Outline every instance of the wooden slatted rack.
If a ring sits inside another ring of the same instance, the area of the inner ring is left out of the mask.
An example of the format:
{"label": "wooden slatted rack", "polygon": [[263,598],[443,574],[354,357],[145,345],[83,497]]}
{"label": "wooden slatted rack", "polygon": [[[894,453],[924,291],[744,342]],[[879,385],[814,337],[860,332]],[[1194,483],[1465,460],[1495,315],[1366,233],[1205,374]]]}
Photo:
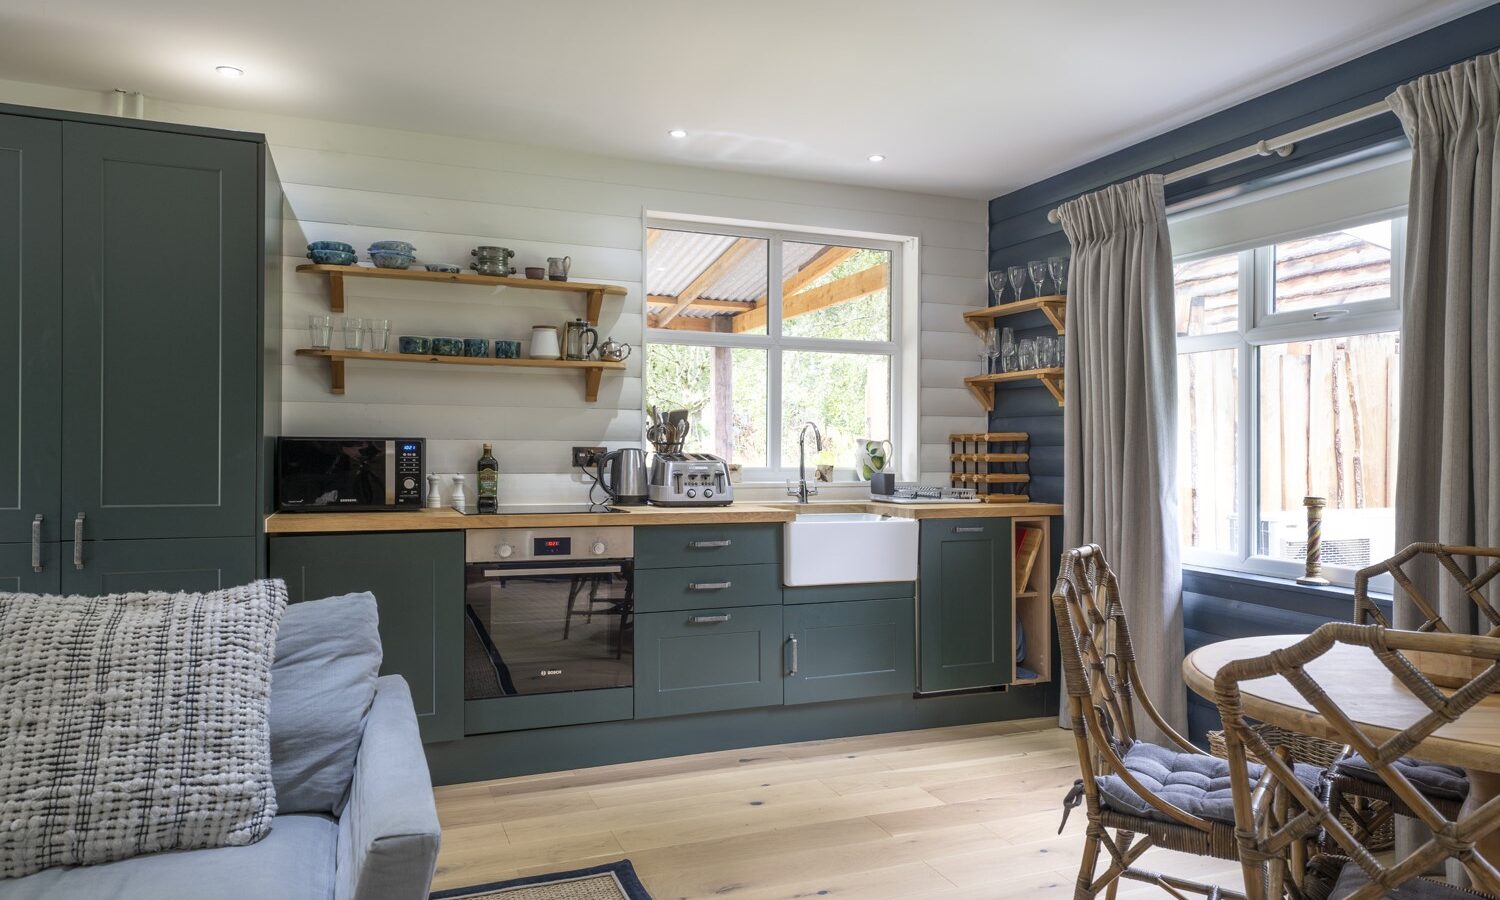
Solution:
{"label": "wooden slatted rack", "polygon": [[1029,482],[1029,434],[1025,432],[950,433],[950,456],[951,482],[953,487],[973,487],[980,491],[979,497],[987,503],[1021,503],[1030,500],[1025,487]]}

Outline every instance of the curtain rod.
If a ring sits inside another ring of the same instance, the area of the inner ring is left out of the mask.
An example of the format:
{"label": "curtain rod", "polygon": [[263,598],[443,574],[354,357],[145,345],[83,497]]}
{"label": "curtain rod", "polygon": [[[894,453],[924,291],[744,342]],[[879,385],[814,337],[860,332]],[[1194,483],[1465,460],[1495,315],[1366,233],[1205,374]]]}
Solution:
{"label": "curtain rod", "polygon": [[[1276,155],[1284,158],[1290,156],[1299,142],[1390,112],[1391,108],[1387,101],[1381,100],[1371,104],[1268,140],[1261,140],[1257,144],[1227,153],[1202,162],[1167,174],[1163,179],[1167,185],[1200,175],[1213,170],[1252,158]],[[1056,225],[1060,222],[1058,209],[1051,209],[1047,215],[1048,221]]]}

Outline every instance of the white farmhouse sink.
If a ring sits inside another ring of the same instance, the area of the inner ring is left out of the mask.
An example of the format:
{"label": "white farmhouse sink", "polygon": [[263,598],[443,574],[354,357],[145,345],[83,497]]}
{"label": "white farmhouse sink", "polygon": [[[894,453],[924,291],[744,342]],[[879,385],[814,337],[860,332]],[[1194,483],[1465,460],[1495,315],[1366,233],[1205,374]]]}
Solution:
{"label": "white farmhouse sink", "polygon": [[903,581],[916,581],[918,569],[919,525],[917,520],[866,513],[802,513],[784,527],[784,583],[788,586],[802,586]]}

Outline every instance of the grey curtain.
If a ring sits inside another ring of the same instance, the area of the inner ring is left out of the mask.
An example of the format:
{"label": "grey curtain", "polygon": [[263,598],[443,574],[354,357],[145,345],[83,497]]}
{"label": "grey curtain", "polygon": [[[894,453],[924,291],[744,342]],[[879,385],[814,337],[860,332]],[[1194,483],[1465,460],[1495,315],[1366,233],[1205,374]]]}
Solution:
{"label": "grey curtain", "polygon": [[[1395,536],[1398,549],[1416,541],[1500,547],[1500,393],[1500,190],[1497,123],[1500,119],[1500,53],[1474,59],[1400,87],[1388,99],[1403,125],[1413,148],[1402,322]],[[1473,605],[1433,568],[1416,573],[1418,586],[1430,597],[1438,595],[1441,615],[1456,630],[1475,628]],[[1397,605],[1398,625],[1417,625],[1408,604]]]}
{"label": "grey curtain", "polygon": [[[1146,691],[1170,725],[1184,731],[1186,702],[1180,667],[1184,654],[1177,508],[1176,361],[1173,266],[1161,175],[1150,175],[1072,200],[1059,209],[1059,218],[1072,246],[1071,279],[1067,314],[1064,424],[1064,543],[1069,548],[1091,543],[1100,545],[1116,571]],[[1148,720],[1143,729],[1146,739],[1161,739]]]}

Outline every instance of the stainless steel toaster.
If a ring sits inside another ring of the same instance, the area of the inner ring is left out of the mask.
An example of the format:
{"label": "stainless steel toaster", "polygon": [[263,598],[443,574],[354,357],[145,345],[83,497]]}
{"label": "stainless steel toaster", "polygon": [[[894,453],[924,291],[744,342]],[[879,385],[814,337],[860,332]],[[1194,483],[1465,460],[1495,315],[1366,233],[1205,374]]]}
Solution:
{"label": "stainless steel toaster", "polygon": [[662,506],[722,506],[732,504],[733,492],[727,463],[715,455],[697,453],[657,453],[653,459],[649,476],[648,499],[651,504]]}

